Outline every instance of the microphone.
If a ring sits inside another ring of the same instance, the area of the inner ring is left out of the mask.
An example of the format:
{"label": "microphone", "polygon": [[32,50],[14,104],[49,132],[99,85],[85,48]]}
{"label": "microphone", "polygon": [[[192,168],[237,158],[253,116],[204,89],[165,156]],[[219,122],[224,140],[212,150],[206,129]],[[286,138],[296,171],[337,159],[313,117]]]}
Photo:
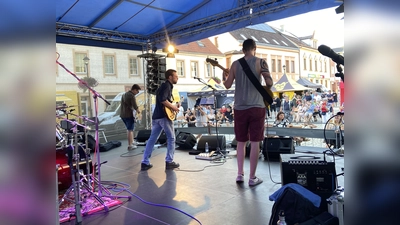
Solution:
{"label": "microphone", "polygon": [[344,66],[344,57],[336,53],[329,47],[325,45],[320,45],[318,48],[318,50],[321,54],[330,58],[335,62]]}

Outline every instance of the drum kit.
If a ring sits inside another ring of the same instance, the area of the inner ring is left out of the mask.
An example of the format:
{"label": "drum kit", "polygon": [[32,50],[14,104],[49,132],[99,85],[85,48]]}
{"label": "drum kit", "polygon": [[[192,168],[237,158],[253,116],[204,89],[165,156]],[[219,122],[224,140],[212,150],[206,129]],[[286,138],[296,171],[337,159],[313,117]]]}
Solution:
{"label": "drum kit", "polygon": [[[108,211],[108,207],[101,198],[101,197],[94,193],[96,187],[100,188],[100,182],[92,173],[96,173],[97,164],[93,165],[90,154],[91,150],[88,146],[87,140],[88,130],[90,130],[89,124],[95,123],[94,121],[84,116],[80,116],[72,113],[74,106],[61,105],[63,106],[56,107],[56,116],[59,120],[59,123],[56,123],[56,170],[58,183],[57,188],[61,190],[67,189],[62,198],[58,200],[58,207],[66,200],[75,203],[75,216],[77,221],[81,221],[80,204],[81,206],[82,192],[87,196],[93,196],[99,203],[103,205],[105,210]],[[74,199],[69,198],[69,194],[74,190]],[[84,121],[84,124],[77,123],[76,118]],[[68,119],[68,115],[75,116],[76,119]],[[107,189],[103,189],[108,195],[112,195]],[[63,116],[59,115],[61,110]]]}

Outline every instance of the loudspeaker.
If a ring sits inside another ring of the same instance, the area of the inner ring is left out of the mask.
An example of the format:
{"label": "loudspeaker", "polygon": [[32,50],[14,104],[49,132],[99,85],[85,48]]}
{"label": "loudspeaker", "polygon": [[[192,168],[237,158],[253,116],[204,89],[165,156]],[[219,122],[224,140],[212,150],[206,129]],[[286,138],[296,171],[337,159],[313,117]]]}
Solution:
{"label": "loudspeaker", "polygon": [[179,132],[177,136],[176,135],[176,140],[175,142],[180,148],[185,149],[194,149],[192,148],[196,145],[197,141],[194,135],[190,133],[183,132]]}
{"label": "loudspeaker", "polygon": [[197,145],[197,150],[200,151],[205,152],[205,143],[207,142],[209,147],[209,151],[213,151],[217,150],[217,139],[218,141],[219,147],[221,151],[225,151],[226,149],[226,139],[224,135],[218,135],[218,140],[216,135],[203,135],[200,139]]}
{"label": "loudspeaker", "polygon": [[322,203],[321,201],[320,209],[327,210],[327,203],[326,199],[330,197],[336,188],[336,177],[335,162],[329,162],[318,156],[297,154],[280,154],[281,162],[281,184],[284,185],[291,183],[296,183],[300,185],[321,197]]}
{"label": "loudspeaker", "polygon": [[[137,135],[136,137],[136,141],[139,142],[146,142],[149,138],[151,134],[151,130],[140,130]],[[166,135],[164,131],[163,130],[158,139],[158,141],[160,144],[164,144],[166,141]]]}
{"label": "loudspeaker", "polygon": [[[292,154],[296,153],[294,151],[293,138],[289,137],[289,138],[278,137],[280,138],[265,138],[263,144],[263,148],[262,152],[264,156],[265,159],[275,160],[279,160],[280,153],[281,154]],[[268,153],[268,157],[267,159],[267,155]]]}

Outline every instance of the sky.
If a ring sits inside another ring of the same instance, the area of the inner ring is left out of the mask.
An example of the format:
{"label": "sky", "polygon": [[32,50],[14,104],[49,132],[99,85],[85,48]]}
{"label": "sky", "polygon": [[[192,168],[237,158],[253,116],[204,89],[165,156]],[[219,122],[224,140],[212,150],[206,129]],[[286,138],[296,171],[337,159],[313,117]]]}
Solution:
{"label": "sky", "polygon": [[336,14],[335,10],[336,6],[332,8],[325,9],[323,10],[315,11],[279,20],[268,22],[267,24],[274,27],[279,28],[284,24],[285,30],[299,37],[311,35],[315,29],[316,32],[316,38],[318,41],[318,46],[322,44],[326,45],[332,48],[344,47],[344,18],[344,13]]}

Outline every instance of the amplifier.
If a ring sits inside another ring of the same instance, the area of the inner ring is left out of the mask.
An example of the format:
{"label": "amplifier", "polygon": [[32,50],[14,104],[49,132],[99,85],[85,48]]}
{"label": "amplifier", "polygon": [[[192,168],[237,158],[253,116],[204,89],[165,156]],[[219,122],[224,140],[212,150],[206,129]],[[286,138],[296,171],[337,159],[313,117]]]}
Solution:
{"label": "amplifier", "polygon": [[290,183],[296,183],[304,187],[314,193],[320,196],[322,200],[321,205],[321,209],[327,209],[326,201],[325,200],[330,197],[336,188],[336,176],[335,163],[326,161],[318,156],[307,155],[297,154],[281,154],[281,177],[282,185]]}

